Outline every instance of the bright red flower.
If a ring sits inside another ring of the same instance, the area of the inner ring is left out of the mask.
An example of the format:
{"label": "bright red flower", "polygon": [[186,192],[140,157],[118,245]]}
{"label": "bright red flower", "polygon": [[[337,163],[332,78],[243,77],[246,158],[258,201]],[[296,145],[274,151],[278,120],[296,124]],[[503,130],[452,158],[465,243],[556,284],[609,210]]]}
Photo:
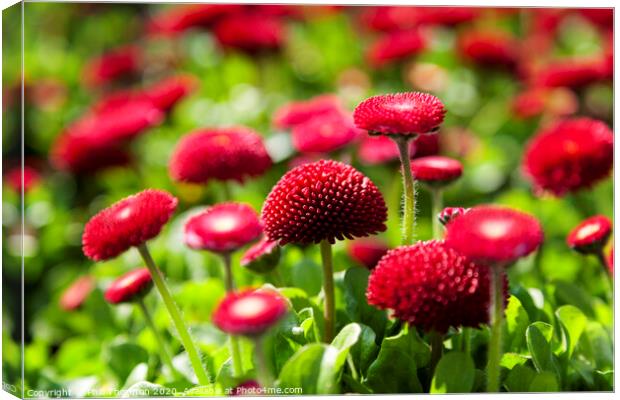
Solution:
{"label": "bright red flower", "polygon": [[198,79],[191,75],[177,75],[162,80],[147,88],[143,92],[145,97],[151,101],[156,107],[163,111],[167,111],[172,108],[175,104],[193,91],[194,91],[198,84]]}
{"label": "bright red flower", "polygon": [[127,250],[131,247],[140,245],[158,235],[165,223],[169,220],[176,208],[178,202],[176,198],[164,191],[152,189],[148,189],[125,198],[115,203],[92,217],[85,227],[82,239],[83,251],[85,255],[95,261],[101,261],[113,258]]}
{"label": "bright red flower", "polygon": [[589,187],[608,176],[613,165],[613,133],[603,122],[587,118],[576,118],[562,120],[544,128],[531,139],[526,148],[523,160],[523,168],[525,173],[533,182],[536,191],[548,191],[558,196],[584,188]]}
{"label": "bright red flower", "polygon": [[[395,317],[427,332],[434,331],[445,333],[451,327],[476,327],[489,321],[489,269],[469,261],[463,256],[443,242],[433,240],[397,248],[388,252],[379,262],[370,275],[366,295],[368,303],[378,308],[392,310]],[[504,277],[505,295],[507,300],[507,281]]]}
{"label": "bright red flower", "polygon": [[613,18],[614,10],[611,8],[584,8],[578,10],[580,14],[594,24],[602,28],[607,29],[613,29]]}
{"label": "bright red flower", "polygon": [[508,208],[496,206],[478,206],[473,208],[447,225],[446,244],[475,262],[483,264],[506,266],[531,253],[539,247],[543,240],[543,231],[538,221],[533,216]]}
{"label": "bright red flower", "polygon": [[18,193],[21,193],[23,188],[24,195],[26,193],[41,182],[41,178],[39,172],[31,166],[25,165],[23,169],[23,182],[22,179],[22,167],[15,167],[6,172],[4,178],[5,183],[13,190]]}
{"label": "bright red flower", "polygon": [[517,117],[525,119],[537,116],[543,113],[546,107],[548,91],[542,88],[534,88],[526,90],[515,97],[512,103],[512,110]]}
{"label": "bright red flower", "polygon": [[568,234],[567,239],[567,244],[573,249],[581,253],[588,254],[595,254],[602,250],[608,241],[612,230],[612,222],[606,216],[598,215],[589,218],[583,221]]}
{"label": "bright red flower", "polygon": [[406,59],[419,53],[425,48],[425,41],[423,37],[417,29],[390,33],[376,41],[369,49],[366,56],[369,63],[376,68],[380,68],[395,61]]}
{"label": "bright red flower", "polygon": [[386,229],[387,210],[383,197],[375,185],[364,175],[349,165],[334,161],[321,160],[317,162],[302,165],[286,173],[272,189],[263,206],[262,219],[265,225],[265,233],[272,240],[278,241],[281,246],[290,242],[301,244],[318,243],[324,239],[332,243],[339,239],[368,236]]}
{"label": "bright red flower", "polygon": [[74,281],[63,293],[59,302],[62,309],[66,311],[72,311],[78,309],[86,300],[95,287],[95,281],[93,277],[89,276],[82,276]]}
{"label": "bright red flower", "polygon": [[86,64],[83,71],[83,78],[86,84],[91,87],[103,85],[123,77],[129,76],[137,73],[141,67],[142,59],[142,52],[135,46],[126,46],[109,51],[100,56],[93,59]]}
{"label": "bright red flower", "polygon": [[243,9],[243,5],[227,4],[186,4],[184,5],[174,5],[169,7],[152,18],[147,25],[147,32],[152,35],[161,35],[172,36],[183,32],[189,29],[199,27],[208,28],[225,16],[239,11]]}
{"label": "bright red flower", "polygon": [[[396,143],[390,138],[386,136],[372,136],[366,135],[361,140],[358,150],[358,155],[361,162],[367,165],[376,165],[398,160],[399,158],[399,152]],[[410,142],[410,153],[412,159],[419,157],[434,155],[439,152],[439,144],[438,135],[421,135]]]}
{"label": "bright red flower", "polygon": [[443,121],[446,111],[441,101],[436,97],[426,93],[412,92],[375,96],[367,99],[358,105],[354,112],[354,121],[359,129],[367,130],[372,134],[397,135],[407,136],[428,133],[436,130]]}
{"label": "bright red flower", "polygon": [[245,290],[240,292],[233,292],[226,295],[214,312],[212,318],[215,325],[224,332],[235,335],[240,335],[255,336],[260,335],[273,326],[287,313],[288,307],[286,300],[276,292],[270,291]]}
{"label": "bright red flower", "polygon": [[327,114],[323,116],[317,116],[303,123],[294,126],[292,132],[292,140],[294,148],[300,152],[305,153],[326,153],[340,149],[353,141],[359,136],[359,132],[350,120],[342,115],[332,114]]}
{"label": "bright red flower", "polygon": [[274,269],[277,265],[280,259],[280,246],[278,246],[277,242],[269,240],[265,235],[260,241],[249,248],[243,255],[240,261],[240,265],[252,271],[259,273],[265,273]]}
{"label": "bright red flower", "polygon": [[367,238],[369,239],[358,239],[347,243],[347,253],[349,257],[364,266],[370,270],[374,268],[382,257],[388,252],[389,248],[386,244],[379,240]]}
{"label": "bright red flower", "polygon": [[567,59],[565,60],[557,61],[549,64],[534,71],[531,78],[533,85],[541,87],[562,87],[579,88],[590,84],[605,78],[605,66],[600,59]]}
{"label": "bright red flower", "polygon": [[221,203],[208,208],[199,214],[189,219],[185,226],[185,242],[190,248],[211,251],[217,253],[227,253],[235,251],[260,237],[262,233],[262,227],[257,214],[249,205],[240,203]]}
{"label": "bright red flower", "polygon": [[449,26],[453,26],[474,20],[478,15],[478,10],[474,7],[420,7],[418,20],[420,24],[442,25]]}
{"label": "bright red flower", "polygon": [[509,68],[515,67],[518,56],[518,43],[506,33],[499,31],[471,31],[460,34],[458,45],[458,51],[463,58],[477,64],[484,66],[499,66]]}
{"label": "bright red flower", "polygon": [[261,176],[272,165],[272,161],[265,148],[262,139],[256,132],[244,127],[200,129],[183,137],[174,151],[169,164],[169,173],[173,180],[196,183],[205,183],[212,179],[224,181],[231,180],[242,182],[249,177]]}
{"label": "bright red flower", "polygon": [[67,132],[59,136],[54,143],[50,151],[50,162],[57,169],[70,172],[76,174],[89,174],[109,167],[118,166],[126,166],[130,161],[130,156],[126,150],[119,144],[101,137],[90,135],[84,135]]}
{"label": "bright red flower", "polygon": [[453,220],[466,213],[470,210],[469,208],[457,207],[446,207],[436,216],[441,223],[445,226],[449,224]]}
{"label": "bright red flower", "polygon": [[140,268],[129,272],[116,279],[107,289],[104,294],[105,300],[112,304],[115,304],[134,301],[145,296],[151,289],[153,285],[152,278],[148,268]]}
{"label": "bright red flower", "polygon": [[271,51],[279,49],[283,45],[284,39],[284,26],[281,18],[266,15],[259,13],[238,13],[226,17],[216,24],[213,32],[221,45],[226,48],[232,48],[251,53],[257,53],[263,51]]}
{"label": "bright red flower", "polygon": [[462,174],[463,168],[461,163],[454,159],[442,156],[428,156],[415,159],[411,163],[411,170],[415,179],[431,185],[445,185],[459,178]]}
{"label": "bright red flower", "polygon": [[340,100],[334,95],[327,94],[318,96],[308,100],[290,102],[279,108],[274,114],[274,126],[279,129],[289,129],[309,121],[317,117],[322,117],[335,115],[340,116],[346,115],[340,103]]}
{"label": "bright red flower", "polygon": [[366,7],[362,16],[362,22],[370,28],[375,30],[386,31],[392,31],[412,28],[422,24],[435,25],[442,25],[451,26],[470,21],[478,15],[476,8],[466,7],[414,7],[392,6],[378,6],[376,7]]}

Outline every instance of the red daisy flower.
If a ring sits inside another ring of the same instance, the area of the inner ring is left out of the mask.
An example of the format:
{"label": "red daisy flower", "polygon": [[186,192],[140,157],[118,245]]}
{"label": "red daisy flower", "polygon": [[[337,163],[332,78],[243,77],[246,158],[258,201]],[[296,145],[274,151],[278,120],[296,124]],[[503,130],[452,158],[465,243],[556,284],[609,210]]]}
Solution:
{"label": "red daisy flower", "polygon": [[509,68],[515,67],[518,56],[518,43],[506,33],[499,31],[472,31],[463,33],[459,38],[458,49],[461,56],[465,59],[477,64],[484,66],[499,66]]}
{"label": "red daisy flower", "polygon": [[605,67],[603,63],[598,59],[565,59],[567,60],[556,61],[534,71],[531,80],[535,86],[544,87],[562,87],[579,88],[595,82],[604,79]]}
{"label": "red daisy flower", "polygon": [[[365,135],[361,140],[358,150],[358,157],[363,164],[370,165],[376,165],[399,160],[399,152],[396,144],[393,140],[386,136],[373,136]],[[437,154],[439,151],[439,144],[438,135],[421,135],[410,142],[410,150],[411,158],[423,157]]]}
{"label": "red daisy flower", "polygon": [[414,7],[382,6],[377,6],[373,7],[364,7],[361,17],[363,23],[371,29],[381,31],[390,31],[413,28],[418,24],[418,19],[419,12],[418,8]]}
{"label": "red daisy flower", "polygon": [[[489,321],[489,269],[469,261],[463,256],[443,242],[433,240],[390,250],[379,262],[370,275],[366,295],[368,303],[378,308],[391,310],[396,318],[409,323],[426,331],[447,332],[450,327],[476,327]],[[504,277],[505,295],[507,300],[507,281]]]}
{"label": "red daisy flower", "polygon": [[267,236],[283,245],[290,242],[301,244],[318,243],[324,240],[334,243],[338,239],[368,236],[386,229],[387,210],[383,197],[375,185],[364,175],[349,165],[334,161],[321,160],[317,162],[302,165],[286,173],[272,189],[263,206],[262,215]]}
{"label": "red daisy flower", "polygon": [[212,318],[215,325],[224,332],[235,335],[258,336],[273,326],[287,313],[288,307],[286,300],[276,292],[268,291],[245,290],[240,292],[233,292],[226,295],[214,312]]}
{"label": "red daisy flower", "polygon": [[170,161],[169,168],[170,175],[174,180],[195,183],[206,183],[209,179],[222,180],[234,180],[242,183],[246,178],[259,176],[272,166],[272,161],[265,148],[261,138],[256,132],[244,127],[235,127],[233,128],[201,129],[190,134],[181,139],[174,152]]}
{"label": "red daisy flower", "polygon": [[135,74],[139,71],[142,61],[142,54],[139,48],[135,46],[125,46],[113,50],[93,59],[86,64],[83,71],[83,78],[86,84],[91,87],[104,85],[117,79]]}
{"label": "red daisy flower", "polygon": [[185,226],[185,242],[190,248],[211,251],[217,253],[228,253],[237,250],[243,246],[259,238],[262,232],[262,227],[257,214],[249,205],[238,203],[221,203],[208,208],[201,213],[189,219]]}
{"label": "red daisy flower", "polygon": [[533,216],[508,208],[493,206],[478,206],[473,208],[447,225],[446,244],[475,262],[483,264],[508,266],[519,258],[526,256],[536,250],[543,241],[543,231],[538,221]]}
{"label": "red daisy flower", "polygon": [[370,239],[358,239],[347,243],[347,253],[351,259],[352,259],[369,269],[373,269],[384,255],[388,252],[389,248],[386,244],[378,240],[368,238]]}
{"label": "red daisy flower", "polygon": [[419,10],[419,15],[418,20],[420,24],[427,24],[438,25],[453,26],[474,20],[478,15],[478,10],[474,7],[421,7]]}
{"label": "red daisy flower", "polygon": [[126,166],[130,161],[130,154],[119,144],[99,136],[78,134],[71,132],[66,132],[58,137],[52,146],[50,153],[50,162],[57,169],[70,172],[76,174],[87,174],[111,167],[116,166]]}
{"label": "red daisy flower", "polygon": [[438,185],[443,186],[459,178],[462,174],[463,168],[461,163],[454,159],[442,156],[428,156],[415,159],[411,163],[411,170],[414,178],[430,185]]}
{"label": "red daisy flower", "polygon": [[367,59],[370,64],[376,68],[380,68],[395,61],[406,59],[421,52],[425,47],[425,41],[418,29],[390,33],[373,44],[369,49],[367,53]]}
{"label": "red daisy flower", "polygon": [[608,176],[613,165],[613,133],[603,122],[587,118],[575,118],[558,121],[549,126],[544,128],[531,139],[526,148],[523,160],[523,168],[525,173],[532,181],[537,191],[548,191],[558,196],[584,188],[589,187]]}
{"label": "red daisy flower", "polygon": [[567,239],[567,244],[573,249],[581,253],[588,254],[594,254],[599,252],[607,243],[611,234],[612,228],[612,222],[606,216],[598,215],[589,218],[583,221],[568,234]]}
{"label": "red daisy flower", "polygon": [[113,258],[132,247],[137,246],[157,236],[165,223],[169,220],[176,208],[178,202],[176,198],[164,191],[151,189],[147,189],[134,195],[125,198],[98,213],[86,224],[82,239],[83,251],[85,255],[95,261],[101,261]]}
{"label": "red daisy flower", "polygon": [[457,207],[446,207],[436,216],[441,223],[445,226],[449,224],[453,220],[466,213],[470,210],[469,208]]}
{"label": "red daisy flower", "polygon": [[148,268],[140,268],[127,273],[115,280],[107,289],[104,294],[104,298],[111,304],[115,304],[127,302],[131,302],[137,299],[144,297],[151,289],[153,285],[152,278]]}
{"label": "red daisy flower", "polygon": [[446,111],[441,101],[433,95],[417,92],[408,92],[375,96],[365,100],[357,106],[354,112],[354,121],[359,129],[367,130],[372,134],[399,135],[407,136],[428,133],[436,130],[443,121]]}
{"label": "red daisy flower", "polygon": [[271,51],[279,49],[282,45],[284,41],[284,26],[280,18],[259,13],[238,13],[226,17],[216,24],[213,32],[220,44],[226,48],[232,48],[251,53],[257,53],[263,51]]}
{"label": "red daisy flower", "polygon": [[160,81],[144,90],[144,96],[148,99],[159,109],[163,111],[169,111],[175,104],[193,91],[194,91],[198,84],[198,79],[191,75],[176,75]]}
{"label": "red daisy flower", "polygon": [[40,183],[41,179],[39,172],[31,166],[25,165],[23,169],[23,182],[22,179],[22,167],[15,167],[6,172],[4,178],[5,183],[13,190],[18,193],[21,193],[23,188],[24,195],[25,194]]}
{"label": "red daisy flower", "polygon": [[613,29],[613,9],[609,8],[585,8],[578,10],[580,14],[594,24],[602,28],[607,29]]}
{"label": "red daisy flower", "polygon": [[257,243],[249,248],[243,255],[240,261],[240,265],[252,271],[259,273],[265,273],[274,269],[277,265],[280,259],[280,246],[278,246],[277,242],[270,240],[265,236]]}
{"label": "red daisy flower", "polygon": [[278,109],[274,114],[274,126],[279,129],[289,129],[309,121],[314,118],[334,115],[343,116],[345,113],[338,98],[334,95],[321,95],[308,100],[292,102],[286,104]]}
{"label": "red daisy flower", "polygon": [[359,131],[355,127],[352,122],[343,116],[335,114],[328,114],[321,116],[317,116],[303,123],[294,126],[292,133],[292,140],[294,148],[300,152],[305,153],[326,153],[340,149],[356,139],[359,135]]}
{"label": "red daisy flower", "polygon": [[95,281],[93,277],[89,276],[82,276],[74,281],[64,292],[61,297],[59,303],[61,308],[66,311],[72,311],[78,309],[86,300],[95,287]]}
{"label": "red daisy flower", "polygon": [[147,25],[147,32],[152,35],[159,35],[172,36],[183,32],[189,29],[197,27],[202,27],[206,28],[211,26],[225,16],[243,10],[243,5],[227,4],[188,4],[186,5],[177,5],[171,6],[151,19]]}

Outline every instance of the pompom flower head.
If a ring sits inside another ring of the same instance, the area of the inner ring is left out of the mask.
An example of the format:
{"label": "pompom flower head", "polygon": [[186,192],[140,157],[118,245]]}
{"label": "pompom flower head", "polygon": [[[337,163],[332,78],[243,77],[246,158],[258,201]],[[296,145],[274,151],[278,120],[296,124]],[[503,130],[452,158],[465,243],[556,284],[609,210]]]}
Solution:
{"label": "pompom flower head", "polygon": [[153,285],[151,275],[148,268],[140,268],[127,273],[115,280],[107,289],[104,294],[105,300],[112,304],[115,304],[134,301],[146,295],[151,289]]}
{"label": "pompom flower head", "polygon": [[222,203],[211,207],[199,214],[189,219],[185,226],[185,242],[190,248],[224,254],[237,250],[243,246],[259,238],[262,232],[262,227],[257,214],[249,205],[240,203]]}
{"label": "pompom flower head", "polygon": [[333,243],[338,239],[368,236],[386,229],[387,210],[383,197],[375,185],[364,175],[349,165],[334,161],[321,160],[317,162],[302,165],[286,173],[272,189],[263,206],[262,215],[267,236],[281,244],[292,243],[304,244],[318,243],[324,240]]}
{"label": "pompom flower head", "polygon": [[536,250],[543,241],[543,231],[538,221],[532,216],[509,208],[494,206],[478,206],[471,209],[466,213],[455,219],[447,225],[446,244],[475,262],[490,265],[508,266],[520,258],[526,256]]}
{"label": "pompom flower head", "polygon": [[411,165],[412,173],[415,179],[431,186],[443,186],[448,184],[459,178],[461,176],[463,169],[462,164],[458,161],[454,159],[442,156],[428,156],[412,160]]}
{"label": "pompom flower head", "polygon": [[357,106],[354,112],[354,120],[357,127],[367,131],[372,134],[397,135],[409,136],[434,132],[443,121],[446,111],[442,102],[436,97],[426,93],[412,92],[374,96],[365,100]]}
{"label": "pompom flower head", "polygon": [[489,269],[474,263],[441,241],[427,241],[390,250],[380,261],[370,275],[366,296],[369,304],[379,308],[392,310],[395,317],[420,328],[427,332],[434,331],[444,334],[451,327],[476,327],[489,321]]}
{"label": "pompom flower head", "polygon": [[70,311],[77,310],[86,300],[95,287],[95,281],[93,277],[86,275],[88,276],[83,276],[75,280],[63,293],[59,302],[61,308],[66,311]]}
{"label": "pompom flower head", "polygon": [[612,228],[612,224],[608,217],[600,215],[599,215],[588,218],[583,221],[571,231],[567,237],[567,245],[578,252],[586,254],[595,254],[601,252],[603,248],[607,243],[611,234]]}
{"label": "pompom flower head", "polygon": [[254,272],[261,273],[265,273],[274,269],[277,265],[280,259],[280,246],[278,246],[277,242],[270,240],[266,237],[263,237],[259,242],[249,248],[242,256],[240,261],[240,265]]}
{"label": "pompom flower head", "polygon": [[613,134],[606,124],[600,121],[587,118],[576,118],[559,121],[543,129],[532,138],[526,148],[523,161],[523,169],[526,174],[533,182],[536,192],[548,191],[557,196],[589,187],[608,176],[613,165]]}
{"label": "pompom flower head", "polygon": [[358,239],[347,243],[347,252],[350,258],[371,270],[375,267],[381,258],[388,252],[389,248],[386,244],[378,240],[370,238],[365,238],[363,239]]}
{"label": "pompom flower head", "polygon": [[155,237],[159,234],[163,226],[170,218],[177,206],[177,199],[165,191],[148,189],[137,194],[128,197],[103,210],[90,219],[86,225],[82,238],[83,251],[86,256],[95,261],[101,261],[113,258],[134,246],[138,246]]}
{"label": "pompom flower head", "polygon": [[272,291],[266,291],[247,290],[239,292],[232,292],[227,294],[217,307],[212,317],[214,323],[218,328],[227,333],[234,335],[256,336],[260,335],[273,326],[286,314],[288,307],[285,299],[277,293]]}
{"label": "pompom flower head", "polygon": [[174,151],[169,164],[169,173],[174,180],[193,183],[205,183],[212,179],[223,181],[231,180],[241,182],[250,177],[260,176],[272,165],[272,161],[265,148],[261,137],[252,130],[242,127],[237,128],[203,129],[193,132],[182,138]]}

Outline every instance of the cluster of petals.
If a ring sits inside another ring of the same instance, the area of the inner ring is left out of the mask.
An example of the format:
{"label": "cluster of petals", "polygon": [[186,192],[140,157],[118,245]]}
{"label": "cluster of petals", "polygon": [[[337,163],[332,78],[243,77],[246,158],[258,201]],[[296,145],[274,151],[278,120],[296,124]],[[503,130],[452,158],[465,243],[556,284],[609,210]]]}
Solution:
{"label": "cluster of petals", "polygon": [[612,222],[608,217],[601,215],[596,215],[583,221],[570,232],[566,240],[569,247],[581,253],[587,254],[600,252],[607,243],[611,234],[612,228]]}
{"label": "cluster of petals", "polygon": [[112,304],[115,304],[134,301],[144,296],[149,292],[153,285],[152,278],[148,268],[140,268],[131,271],[114,280],[106,290],[104,294],[105,300]]}
{"label": "cluster of petals", "polygon": [[533,183],[536,191],[541,192],[547,191],[557,196],[589,187],[608,176],[613,165],[613,133],[604,122],[583,117],[561,120],[553,123],[541,129],[527,144],[523,160],[523,168],[526,175]]}
{"label": "cluster of petals", "polygon": [[220,45],[226,48],[231,48],[250,53],[254,53],[277,50],[283,45],[285,37],[285,28],[283,20],[277,16],[270,15],[260,12],[242,12],[229,15],[221,19],[215,26],[213,32]]}
{"label": "cluster of petals", "polygon": [[409,29],[411,30],[392,32],[388,33],[372,44],[368,51],[366,56],[369,63],[376,68],[380,68],[393,62],[406,59],[419,53],[426,47],[426,41],[418,29]]}
{"label": "cluster of petals", "polygon": [[587,58],[569,59],[552,62],[538,68],[531,72],[530,81],[534,86],[545,87],[560,87],[579,88],[607,78],[607,66],[605,57],[598,57],[594,58]]}
{"label": "cluster of petals", "polygon": [[280,245],[291,243],[305,244],[318,243],[325,240],[333,244],[336,239],[342,240],[371,235],[386,230],[387,208],[382,195],[372,181],[350,165],[330,160],[322,160],[314,163],[304,164],[286,173],[272,189],[263,206],[262,215],[266,235],[272,240],[278,241]]}
{"label": "cluster of petals", "polygon": [[213,314],[212,318],[213,322],[220,330],[233,335],[255,336],[260,335],[273,326],[284,317],[288,310],[287,302],[281,295],[274,291],[264,290],[245,290],[238,292],[231,292],[220,302]]}
{"label": "cluster of petals", "polygon": [[85,66],[83,72],[83,79],[86,85],[93,87],[104,85],[114,81],[118,79],[136,74],[141,67],[143,55],[140,49],[135,46],[126,46],[114,49],[91,60]]}
{"label": "cluster of petals", "polygon": [[95,261],[101,261],[113,258],[134,246],[138,246],[157,236],[165,224],[169,220],[176,208],[178,202],[176,198],[162,190],[148,189],[125,198],[115,203],[92,217],[86,225],[82,238],[82,247],[85,255]]}

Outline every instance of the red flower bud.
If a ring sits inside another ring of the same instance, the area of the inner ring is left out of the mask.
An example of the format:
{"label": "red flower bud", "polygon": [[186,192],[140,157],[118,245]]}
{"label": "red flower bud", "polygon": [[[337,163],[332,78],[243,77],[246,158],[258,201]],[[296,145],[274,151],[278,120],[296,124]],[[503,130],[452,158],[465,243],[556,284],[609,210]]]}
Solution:
{"label": "red flower bud", "polygon": [[111,304],[116,304],[126,302],[131,302],[145,296],[151,289],[153,285],[151,275],[148,268],[140,268],[127,273],[115,280],[107,289],[104,294],[104,298]]}
{"label": "red flower bud", "polygon": [[567,244],[573,249],[581,253],[587,254],[591,253],[591,254],[600,252],[607,243],[611,234],[612,228],[612,223],[606,216],[598,215],[589,218],[583,221],[568,234],[567,239]]}
{"label": "red flower bud", "polygon": [[285,315],[288,309],[287,302],[282,296],[275,292],[271,291],[264,291],[246,290],[239,292],[233,292],[226,295],[226,296],[217,307],[212,317],[214,323],[218,328],[227,333],[235,335],[240,335],[255,336],[260,335],[273,326]]}

